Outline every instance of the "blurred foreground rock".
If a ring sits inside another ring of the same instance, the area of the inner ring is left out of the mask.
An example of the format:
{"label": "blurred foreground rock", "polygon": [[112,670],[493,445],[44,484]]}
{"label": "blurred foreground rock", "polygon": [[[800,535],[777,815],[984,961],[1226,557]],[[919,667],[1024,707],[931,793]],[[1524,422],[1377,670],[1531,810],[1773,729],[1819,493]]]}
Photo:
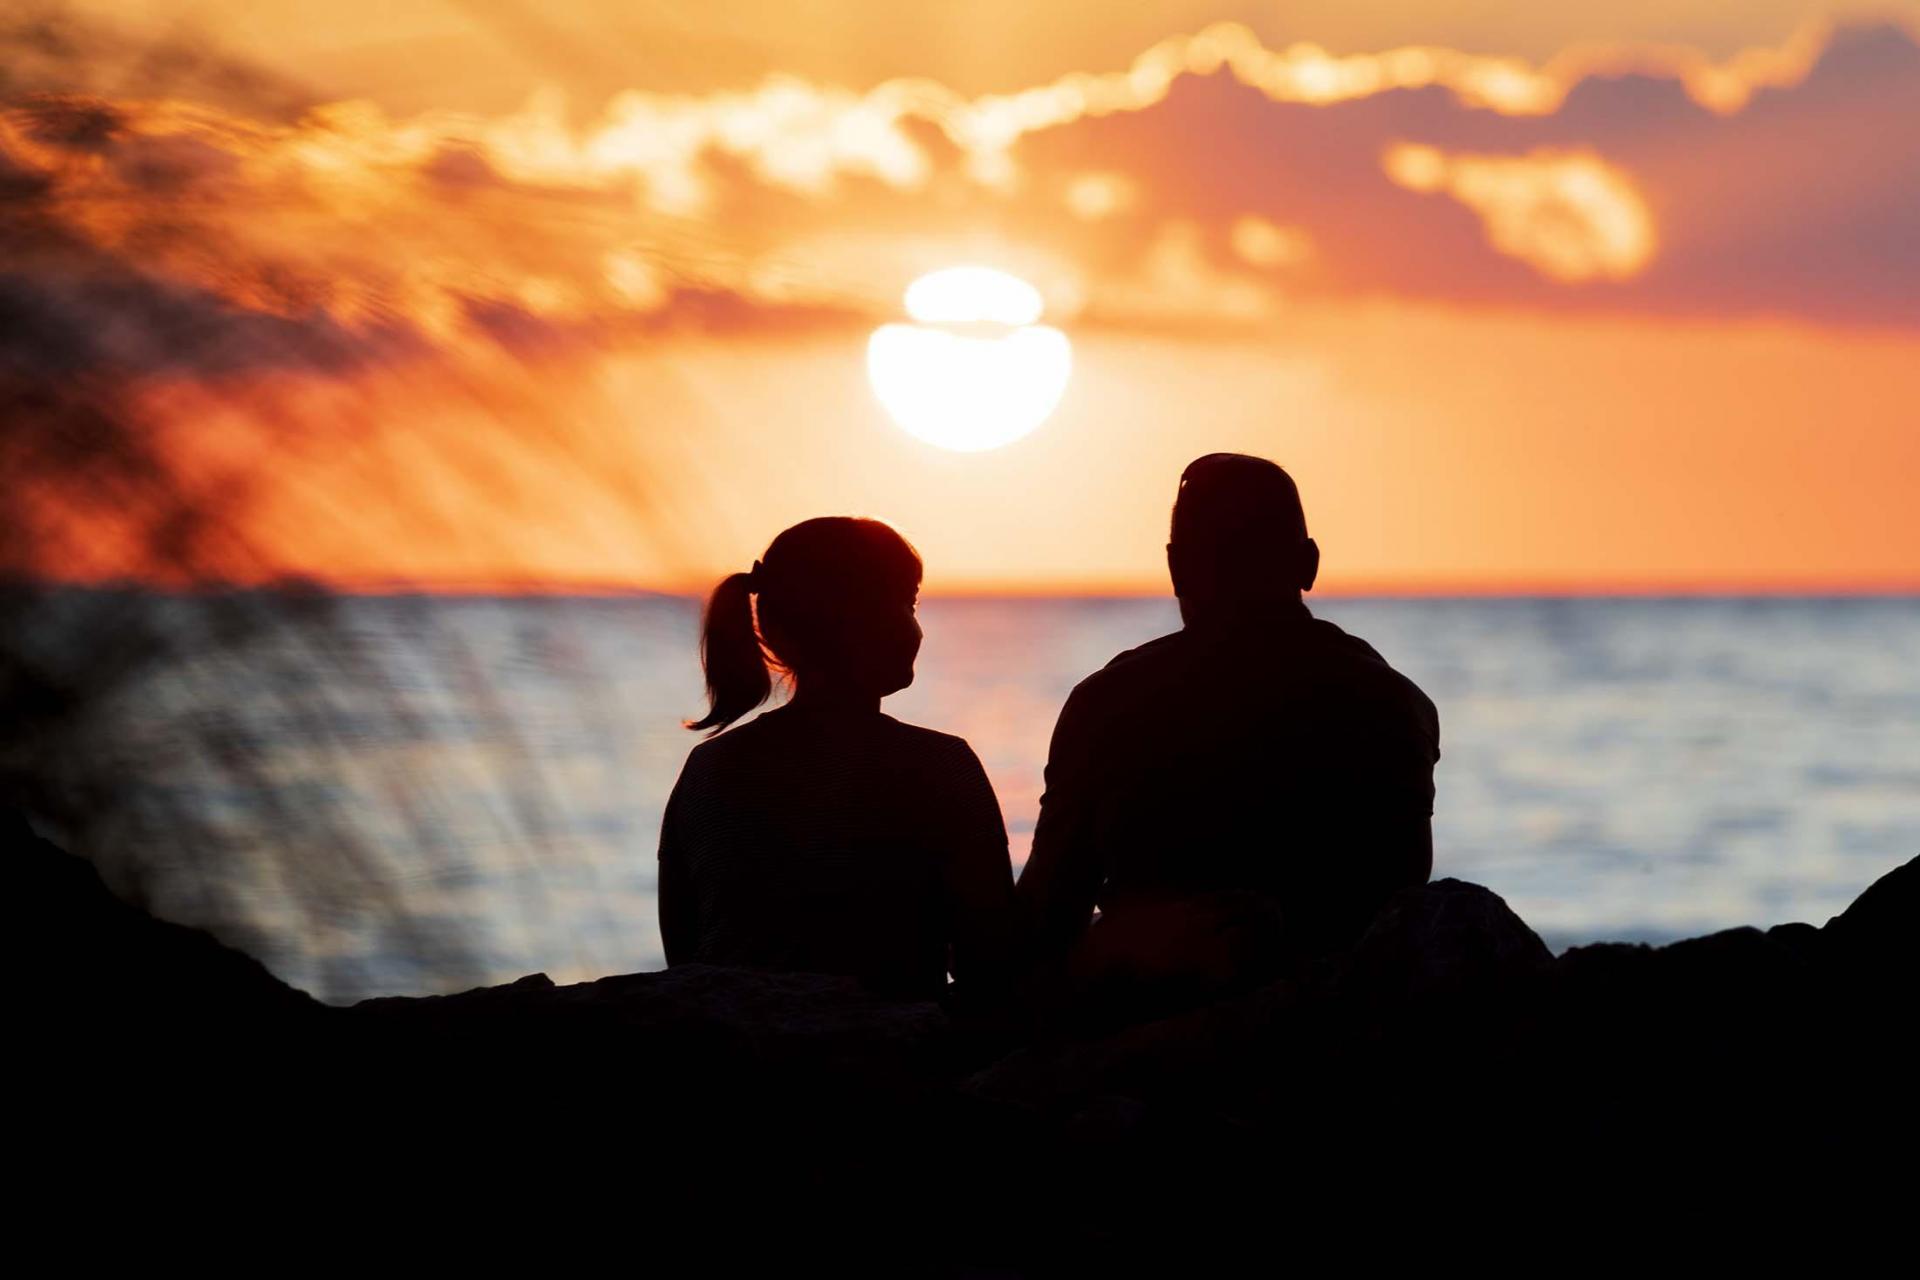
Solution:
{"label": "blurred foreground rock", "polygon": [[1448,879],[1398,896],[1352,952],[1236,997],[1100,1035],[971,1026],[930,1005],[886,1002],[844,979],[689,967],[558,988],[542,976],[458,995],[324,1007],[279,983],[249,958],[115,902],[87,867],[18,827],[10,834],[11,913],[23,939],[27,1084],[20,1087],[30,1167],[59,1186],[116,1185],[133,1198],[114,1213],[213,1214],[227,1232],[289,1212],[415,1237],[445,1230],[435,1249],[482,1255],[558,1228],[574,1244],[628,1235],[639,1250],[698,1247],[708,1267],[757,1253],[874,1264],[891,1273],[1028,1273],[1145,1265],[1142,1250],[1285,1256],[1311,1238],[1334,1262],[1431,1256],[1437,1228],[1595,1259],[1610,1249],[1679,1248],[1783,1257],[1788,1233],[1814,1234],[1830,1262],[1864,1237],[1849,1227],[1911,1197],[1916,1137],[1914,1034],[1920,995],[1920,859],[1893,870],[1825,928],[1736,929],[1663,947],[1597,944],[1557,957],[1488,889]]}

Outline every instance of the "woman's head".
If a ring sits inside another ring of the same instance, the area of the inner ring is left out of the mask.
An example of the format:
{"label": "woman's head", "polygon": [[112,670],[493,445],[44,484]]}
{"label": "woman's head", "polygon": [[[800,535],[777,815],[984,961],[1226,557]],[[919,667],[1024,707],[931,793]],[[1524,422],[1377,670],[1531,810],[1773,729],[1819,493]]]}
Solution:
{"label": "woman's head", "polygon": [[694,729],[722,729],[762,704],[771,692],[771,666],[790,674],[797,688],[859,699],[882,697],[910,685],[921,634],[913,613],[923,569],[917,553],[897,532],[880,521],[849,517],[827,517],[804,521],[779,534],[750,572],[730,575],[715,588],[707,609],[701,642],[710,706],[707,716],[688,725]]}

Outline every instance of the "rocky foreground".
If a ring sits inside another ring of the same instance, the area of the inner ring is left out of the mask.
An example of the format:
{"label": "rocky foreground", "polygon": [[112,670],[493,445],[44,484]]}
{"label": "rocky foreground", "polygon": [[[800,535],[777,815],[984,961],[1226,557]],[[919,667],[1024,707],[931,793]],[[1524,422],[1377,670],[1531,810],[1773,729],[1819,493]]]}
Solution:
{"label": "rocky foreground", "polygon": [[1240,1260],[1237,1266],[1551,1265],[1807,1256],[1840,1262],[1913,1217],[1920,1150],[1920,859],[1893,870],[1826,925],[1736,929],[1659,948],[1605,943],[1555,956],[1486,888],[1447,879],[1398,897],[1353,952],[1247,993],[1129,1027],[1012,1028],[873,997],[846,980],[692,967],[559,987],[540,975],[459,995],[323,1007],[202,933],[155,921],[108,895],[90,869],[16,825],[9,836],[14,927],[25,938],[13,988],[29,1034],[16,1042],[16,1161],[50,1197],[25,1217],[91,1249],[150,1251],[181,1236],[271,1262],[338,1251],[360,1259],[562,1263],[594,1259],[725,1272],[749,1256],[900,1273],[1016,1274]]}

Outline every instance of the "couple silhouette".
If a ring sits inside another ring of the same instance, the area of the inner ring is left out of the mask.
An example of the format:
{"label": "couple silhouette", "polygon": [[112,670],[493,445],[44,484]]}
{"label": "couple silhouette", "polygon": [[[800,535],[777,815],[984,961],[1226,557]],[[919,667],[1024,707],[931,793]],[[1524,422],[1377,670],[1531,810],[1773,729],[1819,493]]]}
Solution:
{"label": "couple silhouette", "polygon": [[[1031,858],[1015,884],[1000,809],[984,769],[964,739],[900,722],[880,712],[881,699],[910,685],[922,634],[914,613],[923,569],[914,548],[883,522],[849,518],[811,519],[780,533],[751,571],[720,582],[708,606],[701,644],[711,708],[690,729],[721,731],[693,750],[665,809],[660,846],[659,911],[667,961],[853,975],[878,991],[917,998],[1030,994],[1069,1005],[1224,990],[1350,946],[1393,892],[1428,880],[1439,721],[1432,701],[1362,641],[1311,615],[1302,601],[1320,566],[1294,481],[1276,463],[1240,454],[1209,454],[1182,473],[1166,553],[1183,629],[1122,653],[1072,690],[1053,734]],[[776,668],[793,682],[787,704],[729,730],[770,696]]]}

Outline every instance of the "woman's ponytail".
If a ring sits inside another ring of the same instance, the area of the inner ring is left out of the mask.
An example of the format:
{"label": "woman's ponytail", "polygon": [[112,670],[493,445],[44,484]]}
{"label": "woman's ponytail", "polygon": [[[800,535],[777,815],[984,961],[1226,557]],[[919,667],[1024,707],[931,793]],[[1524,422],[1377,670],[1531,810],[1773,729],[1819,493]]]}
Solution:
{"label": "woman's ponytail", "polygon": [[723,579],[712,592],[704,617],[701,647],[702,660],[710,706],[706,716],[685,726],[693,730],[722,730],[765,702],[772,690],[771,678],[754,621],[751,597],[755,586],[753,575],[737,572]]}

